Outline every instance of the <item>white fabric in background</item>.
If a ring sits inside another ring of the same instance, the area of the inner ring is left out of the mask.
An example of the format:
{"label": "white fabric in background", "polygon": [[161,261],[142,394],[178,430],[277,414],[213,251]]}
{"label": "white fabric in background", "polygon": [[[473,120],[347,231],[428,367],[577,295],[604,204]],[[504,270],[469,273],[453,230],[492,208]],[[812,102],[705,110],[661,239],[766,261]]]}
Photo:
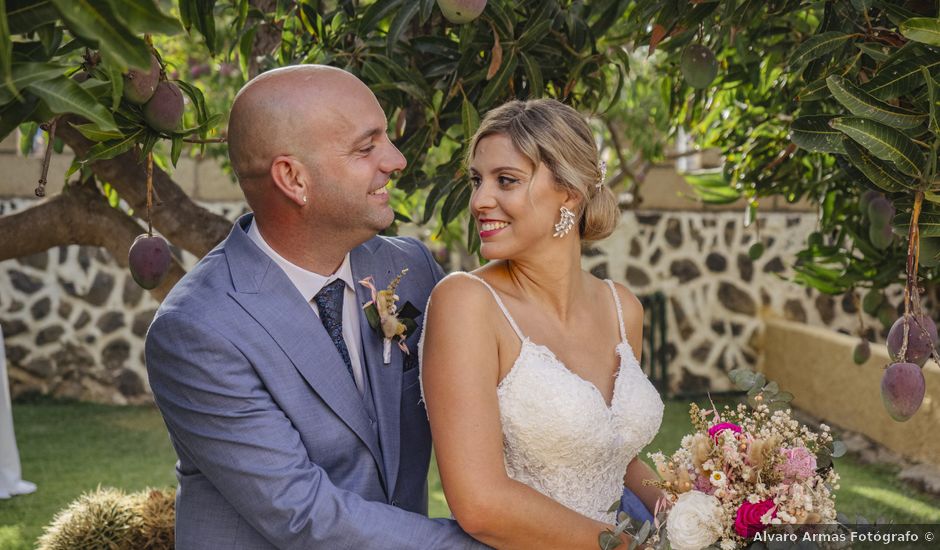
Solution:
{"label": "white fabric in background", "polygon": [[6,499],[16,495],[27,494],[36,491],[36,485],[21,479],[21,467],[13,427],[12,408],[7,375],[5,351],[2,330],[0,330],[0,499]]}

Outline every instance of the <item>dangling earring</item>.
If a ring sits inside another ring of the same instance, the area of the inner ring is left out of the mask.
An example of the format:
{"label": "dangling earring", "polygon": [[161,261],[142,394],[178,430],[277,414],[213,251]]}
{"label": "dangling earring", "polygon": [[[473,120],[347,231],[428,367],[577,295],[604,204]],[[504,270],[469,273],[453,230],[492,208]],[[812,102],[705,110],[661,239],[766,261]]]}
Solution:
{"label": "dangling earring", "polygon": [[574,213],[563,205],[560,209],[560,213],[561,217],[559,222],[554,225],[555,232],[552,237],[563,237],[568,234],[568,233],[574,225],[575,217]]}

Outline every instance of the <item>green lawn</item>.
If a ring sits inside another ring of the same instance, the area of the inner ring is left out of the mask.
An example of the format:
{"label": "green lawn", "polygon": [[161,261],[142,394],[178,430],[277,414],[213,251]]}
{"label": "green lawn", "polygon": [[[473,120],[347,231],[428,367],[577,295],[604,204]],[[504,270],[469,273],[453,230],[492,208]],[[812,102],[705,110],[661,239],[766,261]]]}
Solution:
{"label": "green lawn", "polygon": [[[37,493],[0,502],[0,550],[20,550],[29,548],[56,512],[81,493],[101,485],[135,491],[151,486],[170,486],[176,484],[172,471],[175,458],[158,411],[148,407],[121,407],[42,400],[15,404],[13,410],[24,478],[40,485]],[[896,469],[885,466],[860,465],[852,456],[837,460],[837,468],[843,477],[837,497],[838,508],[850,517],[860,514],[870,519],[882,517],[901,523],[940,523],[940,498],[920,493],[895,479]],[[661,432],[648,449],[671,452],[689,429],[686,403],[668,402]],[[450,515],[437,476],[436,466],[432,464],[430,479],[430,513],[437,518]]]}

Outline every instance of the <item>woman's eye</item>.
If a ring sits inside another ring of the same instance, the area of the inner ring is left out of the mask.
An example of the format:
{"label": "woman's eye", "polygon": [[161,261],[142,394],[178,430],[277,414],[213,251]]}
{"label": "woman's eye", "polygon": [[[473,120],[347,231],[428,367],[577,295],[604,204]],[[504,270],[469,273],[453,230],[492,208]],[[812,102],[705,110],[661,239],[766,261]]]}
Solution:
{"label": "woman's eye", "polygon": [[481,184],[481,178],[478,176],[471,176],[470,179],[471,186],[474,188],[478,188]]}
{"label": "woman's eye", "polygon": [[518,181],[517,179],[506,176],[500,176],[498,179],[499,184],[505,186],[511,185],[517,183]]}

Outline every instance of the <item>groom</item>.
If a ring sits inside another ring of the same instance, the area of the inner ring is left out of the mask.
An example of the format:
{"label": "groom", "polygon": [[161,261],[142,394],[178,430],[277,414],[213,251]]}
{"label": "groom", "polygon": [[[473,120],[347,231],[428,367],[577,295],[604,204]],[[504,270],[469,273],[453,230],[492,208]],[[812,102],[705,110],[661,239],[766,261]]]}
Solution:
{"label": "groom", "polygon": [[382,336],[370,326],[361,308],[372,296],[358,281],[371,277],[380,291],[406,267],[398,290],[399,306],[408,302],[423,308],[432,288],[442,275],[426,248],[414,239],[375,237],[394,220],[386,188],[390,173],[403,169],[407,162],[386,136],[387,120],[374,95],[359,79],[339,69],[311,64],[273,70],[252,80],[237,95],[231,112],[228,137],[231,162],[252,213],[239,219],[228,237],[175,286],[158,312],[147,336],[146,357],[151,387],[179,458],[177,469],[176,545],[180,549],[483,548],[449,520],[427,519],[427,478],[431,439],[418,384],[417,347],[420,327],[407,335],[408,355],[394,345],[386,363]]}

